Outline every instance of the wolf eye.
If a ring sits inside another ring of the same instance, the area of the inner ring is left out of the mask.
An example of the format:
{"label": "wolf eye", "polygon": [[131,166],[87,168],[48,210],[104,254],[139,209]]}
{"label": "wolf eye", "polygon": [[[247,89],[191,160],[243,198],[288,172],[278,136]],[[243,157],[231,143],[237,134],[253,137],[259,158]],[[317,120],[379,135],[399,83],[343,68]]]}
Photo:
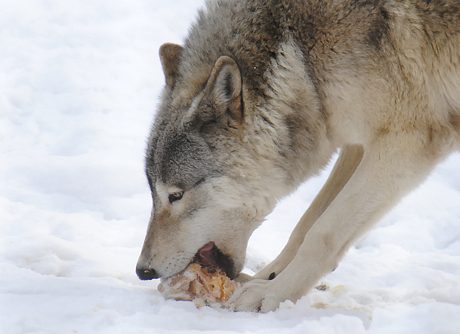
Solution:
{"label": "wolf eye", "polygon": [[182,199],[184,193],[183,191],[181,192],[177,192],[170,194],[168,198],[170,203],[172,204],[174,202]]}

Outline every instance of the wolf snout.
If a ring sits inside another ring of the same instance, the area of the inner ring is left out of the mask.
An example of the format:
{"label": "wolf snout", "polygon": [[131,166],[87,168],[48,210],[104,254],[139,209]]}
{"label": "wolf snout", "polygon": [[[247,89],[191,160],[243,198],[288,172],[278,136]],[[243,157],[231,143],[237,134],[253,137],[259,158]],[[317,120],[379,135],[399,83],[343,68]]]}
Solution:
{"label": "wolf snout", "polygon": [[160,275],[153,269],[149,268],[137,267],[136,270],[137,276],[142,280],[150,280],[158,278],[160,278]]}

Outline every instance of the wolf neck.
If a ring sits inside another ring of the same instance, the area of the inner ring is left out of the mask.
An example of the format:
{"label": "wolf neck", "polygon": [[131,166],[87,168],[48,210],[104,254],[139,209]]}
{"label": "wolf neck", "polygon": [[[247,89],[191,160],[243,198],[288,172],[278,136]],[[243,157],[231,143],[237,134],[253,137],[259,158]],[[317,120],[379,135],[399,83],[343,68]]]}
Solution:
{"label": "wolf neck", "polygon": [[[327,121],[319,100],[313,74],[306,57],[294,40],[289,30],[289,24],[298,24],[296,20],[289,22],[287,11],[299,10],[297,1],[231,0],[229,1],[208,1],[206,10],[201,12],[186,41],[180,70],[183,86],[179,90],[189,90],[188,96],[196,96],[205,84],[216,60],[223,55],[233,58],[237,63],[241,71],[244,85],[245,109],[251,120],[246,132],[246,140],[260,143],[253,146],[256,155],[271,161],[264,161],[285,174],[283,182],[289,183],[290,188],[288,192],[325,165],[334,149],[327,137],[326,125]],[[316,1],[307,1],[309,8]],[[308,47],[308,41],[302,41]]]}
{"label": "wolf neck", "polygon": [[[305,66],[303,54],[293,39],[289,38],[286,42],[280,44],[277,52],[265,74],[266,86],[263,95],[263,101],[256,99],[256,103],[248,108],[254,110],[253,120],[247,132],[248,141],[261,143],[254,148],[262,150],[256,154],[270,159],[274,169],[281,170],[285,179],[280,182],[289,187],[285,191],[290,192],[309,177],[317,173],[329,160],[336,147],[328,137],[327,128],[327,117],[322,111],[322,106],[314,85]],[[277,194],[277,196],[284,196],[284,194]]]}

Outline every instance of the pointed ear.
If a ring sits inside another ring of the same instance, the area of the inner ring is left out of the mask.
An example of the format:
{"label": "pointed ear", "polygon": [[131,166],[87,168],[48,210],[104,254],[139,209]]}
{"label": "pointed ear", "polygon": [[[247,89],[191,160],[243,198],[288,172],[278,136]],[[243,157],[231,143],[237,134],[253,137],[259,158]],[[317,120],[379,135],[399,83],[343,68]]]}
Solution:
{"label": "pointed ear", "polygon": [[205,90],[205,99],[211,102],[215,110],[215,117],[220,119],[225,127],[237,128],[237,126],[242,124],[243,120],[242,95],[242,84],[241,73],[237,64],[232,58],[225,56],[221,56],[216,62],[207,83]]}
{"label": "pointed ear", "polygon": [[165,77],[166,83],[171,89],[174,85],[179,71],[179,61],[182,53],[183,47],[179,45],[170,43],[166,43],[160,46],[159,53]]}

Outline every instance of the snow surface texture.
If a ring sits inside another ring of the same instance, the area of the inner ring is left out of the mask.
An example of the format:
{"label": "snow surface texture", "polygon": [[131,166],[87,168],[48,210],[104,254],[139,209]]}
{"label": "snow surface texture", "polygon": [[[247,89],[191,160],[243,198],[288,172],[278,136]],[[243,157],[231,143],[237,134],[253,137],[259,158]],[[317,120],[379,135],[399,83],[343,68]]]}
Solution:
{"label": "snow surface texture", "polygon": [[[197,310],[192,302],[165,301],[156,290],[158,281],[141,282],[135,275],[135,266],[144,238],[151,207],[149,191],[142,171],[145,143],[163,82],[157,51],[162,42],[181,42],[202,0],[180,0],[158,1],[137,0],[103,1],[12,0],[1,3],[0,19],[0,334],[30,333],[282,333],[460,333],[460,155],[456,154],[440,165],[429,179],[401,203],[349,251],[337,269],[322,280],[324,291],[314,290],[295,304],[286,301],[278,311],[269,314],[235,313],[205,307]],[[281,250],[297,220],[311,201],[327,176],[327,171],[311,180],[295,194],[281,203],[250,241],[246,272],[257,271]]]}

